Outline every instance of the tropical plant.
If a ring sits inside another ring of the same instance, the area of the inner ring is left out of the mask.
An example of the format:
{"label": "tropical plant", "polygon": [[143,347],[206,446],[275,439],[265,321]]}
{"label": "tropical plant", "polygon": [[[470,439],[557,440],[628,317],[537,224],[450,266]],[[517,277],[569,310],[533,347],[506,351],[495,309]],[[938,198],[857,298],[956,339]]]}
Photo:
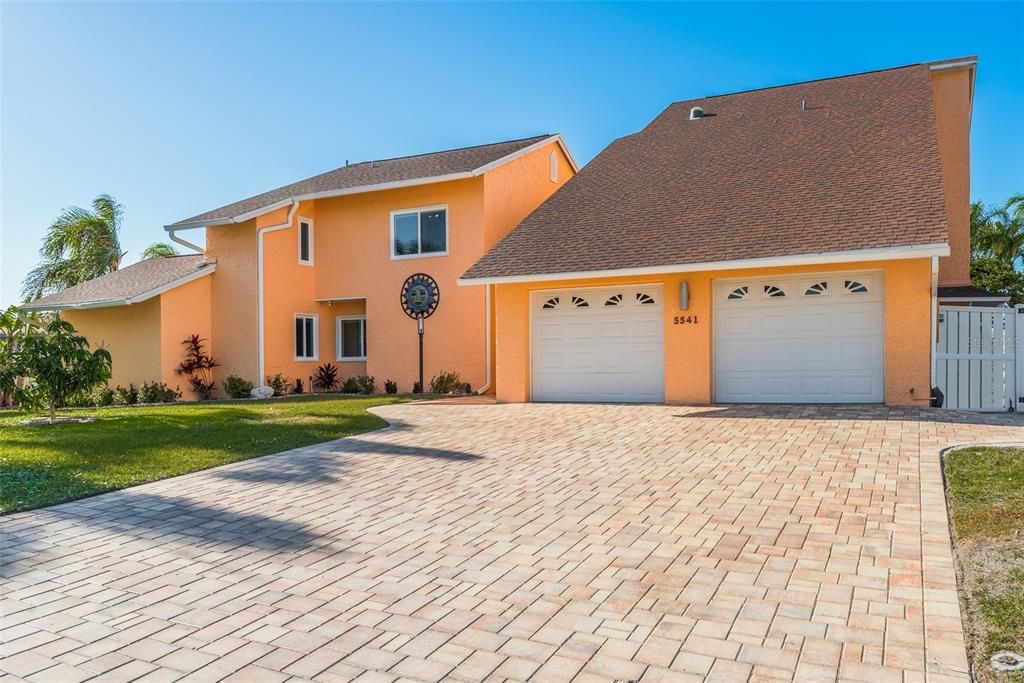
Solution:
{"label": "tropical plant", "polygon": [[175,372],[186,376],[190,386],[200,400],[205,400],[211,398],[215,385],[212,375],[213,368],[218,367],[219,363],[206,353],[202,343],[207,341],[195,333],[181,343],[186,347],[185,360],[180,363]]}
{"label": "tropical plant", "polygon": [[348,394],[356,394],[360,392],[361,386],[357,377],[350,377],[345,380],[341,387],[341,392]]}
{"label": "tropical plant", "polygon": [[325,363],[316,369],[312,378],[311,386],[314,391],[330,392],[336,389],[339,381],[338,374],[338,367],[330,363]]}
{"label": "tropical plant", "polygon": [[281,373],[278,373],[272,376],[266,376],[265,380],[267,386],[270,386],[274,392],[273,396],[280,396],[288,394],[291,386],[291,379]]}
{"label": "tropical plant", "polygon": [[1024,262],[1024,193],[1011,196],[1001,207],[987,208],[980,202],[975,202],[971,208],[971,247],[973,257],[992,257],[1006,265],[1020,267]]}
{"label": "tropical plant", "polygon": [[143,259],[177,256],[178,252],[172,244],[164,242],[156,242],[151,244],[143,250],[142,255]]}
{"label": "tropical plant", "polygon": [[1024,303],[1024,273],[1014,267],[992,256],[975,256],[971,263],[971,281],[974,286],[986,291],[1000,294],[1009,297],[1008,304],[1013,305]]}
{"label": "tropical plant", "polygon": [[20,402],[23,385],[22,371],[19,366],[17,353],[21,347],[26,335],[42,325],[37,315],[25,312],[13,305],[0,312],[0,407]]}
{"label": "tropical plant", "polygon": [[223,382],[224,391],[232,398],[249,398],[254,387],[253,383],[235,375],[229,375]]}
{"label": "tropical plant", "polygon": [[387,379],[384,384],[386,394],[392,395],[397,393],[397,384],[394,380]]}
{"label": "tropical plant", "polygon": [[461,377],[457,372],[451,371],[443,371],[430,380],[430,392],[436,394],[445,394],[454,393],[459,390],[461,383]]}
{"label": "tropical plant", "polygon": [[376,384],[374,376],[369,376],[363,375],[355,378],[358,386],[358,393],[366,395],[373,394],[376,389]]}
{"label": "tropical plant", "polygon": [[148,404],[157,403],[169,403],[177,401],[181,398],[181,392],[166,385],[165,383],[153,381],[144,383],[139,390],[139,402]]}
{"label": "tropical plant", "polygon": [[90,352],[87,339],[79,335],[71,324],[59,318],[54,318],[43,329],[26,335],[16,355],[15,365],[31,380],[31,391],[25,393],[26,402],[32,407],[45,407],[49,409],[50,423],[54,421],[57,408],[64,406],[70,397],[87,392],[110,379],[112,362],[110,354],[104,347]]}
{"label": "tropical plant", "polygon": [[135,405],[139,403],[139,392],[135,385],[130,383],[128,387],[126,388],[119,385],[114,388],[113,393],[113,403],[116,405]]}
{"label": "tropical plant", "polygon": [[39,253],[42,262],[31,270],[23,282],[22,294],[25,299],[31,300],[117,270],[124,253],[121,249],[119,239],[123,208],[111,195],[101,194],[92,201],[92,210],[75,207],[66,208],[50,226]]}

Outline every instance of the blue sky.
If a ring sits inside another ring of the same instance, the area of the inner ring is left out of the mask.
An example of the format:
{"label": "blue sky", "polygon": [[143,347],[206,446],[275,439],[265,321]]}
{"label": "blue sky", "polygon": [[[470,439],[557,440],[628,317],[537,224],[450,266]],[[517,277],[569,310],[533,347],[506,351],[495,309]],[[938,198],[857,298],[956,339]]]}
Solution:
{"label": "blue sky", "polygon": [[995,203],[1024,187],[1024,3],[860,4],[478,4],[0,3],[2,75],[0,114],[0,304],[14,303],[48,224],[68,205],[87,206],[95,195],[108,191],[127,207],[122,242],[132,263],[148,243],[165,239],[163,224],[356,160],[401,155],[561,131],[580,163],[587,162],[613,139],[641,128],[670,102],[687,98],[971,54],[980,56],[972,140],[972,197]]}

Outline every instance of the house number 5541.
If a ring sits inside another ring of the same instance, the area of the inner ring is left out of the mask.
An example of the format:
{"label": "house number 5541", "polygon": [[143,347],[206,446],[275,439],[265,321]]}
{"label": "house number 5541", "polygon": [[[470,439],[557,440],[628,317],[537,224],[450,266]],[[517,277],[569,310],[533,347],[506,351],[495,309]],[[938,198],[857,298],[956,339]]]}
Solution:
{"label": "house number 5541", "polygon": [[694,324],[698,324],[698,316],[694,315],[690,315],[686,316],[675,316],[673,322],[675,325]]}

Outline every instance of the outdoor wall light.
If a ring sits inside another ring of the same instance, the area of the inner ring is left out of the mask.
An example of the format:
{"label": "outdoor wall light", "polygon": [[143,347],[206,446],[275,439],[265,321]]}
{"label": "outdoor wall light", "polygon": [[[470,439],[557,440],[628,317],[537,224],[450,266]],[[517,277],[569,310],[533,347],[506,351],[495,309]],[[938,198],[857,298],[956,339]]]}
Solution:
{"label": "outdoor wall light", "polygon": [[679,310],[684,311],[688,309],[689,303],[688,281],[682,281],[679,285]]}

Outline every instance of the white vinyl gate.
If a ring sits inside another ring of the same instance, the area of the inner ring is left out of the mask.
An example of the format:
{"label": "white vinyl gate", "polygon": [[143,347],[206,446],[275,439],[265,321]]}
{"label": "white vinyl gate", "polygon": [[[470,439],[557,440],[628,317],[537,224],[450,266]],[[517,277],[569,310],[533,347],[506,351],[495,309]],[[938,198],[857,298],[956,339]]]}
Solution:
{"label": "white vinyl gate", "polygon": [[1016,410],[1018,402],[1017,387],[1024,386],[1018,361],[1017,339],[1024,341],[1022,306],[1015,308],[995,308],[940,306],[936,355],[936,381],[944,396],[944,408],[962,410],[985,411],[1001,411]]}

